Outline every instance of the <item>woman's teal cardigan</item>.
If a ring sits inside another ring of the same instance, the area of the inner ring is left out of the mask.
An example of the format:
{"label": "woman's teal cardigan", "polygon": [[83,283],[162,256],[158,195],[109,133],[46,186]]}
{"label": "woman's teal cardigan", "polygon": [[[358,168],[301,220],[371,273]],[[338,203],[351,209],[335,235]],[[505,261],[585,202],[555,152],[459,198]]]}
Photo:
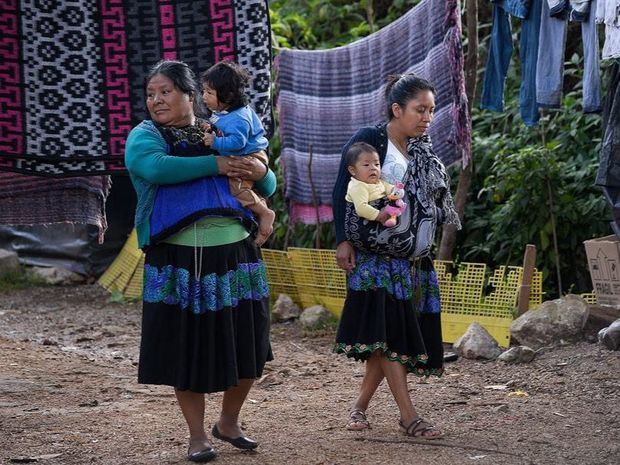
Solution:
{"label": "woman's teal cardigan", "polygon": [[[146,120],[131,130],[126,142],[125,157],[125,163],[138,198],[135,219],[139,248],[149,245],[150,229],[149,219],[151,215],[158,186],[166,184],[175,184],[209,176],[215,176],[219,174],[215,156],[179,157],[168,154],[166,142],[151,120]],[[276,183],[276,175],[269,169],[264,178],[255,183],[255,187],[263,196],[268,197],[275,193]]]}

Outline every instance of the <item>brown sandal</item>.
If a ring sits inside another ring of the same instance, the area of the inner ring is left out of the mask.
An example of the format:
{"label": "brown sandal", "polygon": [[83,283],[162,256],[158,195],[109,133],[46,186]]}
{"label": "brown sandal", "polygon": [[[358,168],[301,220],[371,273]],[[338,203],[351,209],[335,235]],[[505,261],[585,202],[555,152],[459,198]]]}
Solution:
{"label": "brown sandal", "polygon": [[361,431],[367,429],[371,429],[370,423],[367,419],[366,414],[363,410],[359,409],[353,409],[349,414],[349,421],[346,427],[347,430],[354,431]]}
{"label": "brown sandal", "polygon": [[[421,439],[431,440],[443,438],[444,434],[440,430],[430,423],[429,423],[421,417],[416,417],[407,427],[400,419],[399,424],[400,428],[403,433],[408,436]],[[439,434],[425,434],[429,432],[436,432]]]}

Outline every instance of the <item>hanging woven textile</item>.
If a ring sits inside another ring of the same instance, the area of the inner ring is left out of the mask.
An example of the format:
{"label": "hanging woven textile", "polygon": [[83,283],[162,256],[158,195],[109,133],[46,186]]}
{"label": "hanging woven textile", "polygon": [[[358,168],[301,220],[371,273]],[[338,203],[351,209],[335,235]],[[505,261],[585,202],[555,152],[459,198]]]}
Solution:
{"label": "hanging woven textile", "polygon": [[2,3],[0,17],[0,170],[35,175],[60,177],[109,174],[123,172],[124,141],[130,129],[146,117],[143,84],[147,70],[161,58],[184,60],[197,72],[203,71],[217,61],[226,59],[236,61],[246,68],[252,77],[250,100],[268,131],[272,127],[270,105],[270,31],[267,2],[263,0],[207,0],[203,1],[147,0],[109,0],[45,1],[23,0]]}
{"label": "hanging woven textile", "polygon": [[342,147],[358,128],[375,124],[384,119],[384,90],[387,74],[413,72],[432,82],[437,90],[435,118],[429,132],[433,142],[434,150],[446,165],[461,161],[466,165],[470,155],[470,124],[465,97],[459,4],[458,0],[424,0],[402,17],[374,34],[348,45],[329,50],[306,51],[302,50],[283,50],[276,60],[279,119],[285,182],[285,195],[291,206],[291,219],[309,224],[332,220],[331,197],[340,161]]}
{"label": "hanging woven textile", "polygon": [[[220,60],[233,60],[246,68],[252,77],[249,93],[250,101],[270,134],[272,128],[270,98],[271,44],[267,2],[263,0],[206,0],[202,1],[150,0],[49,0],[43,1],[23,0],[0,3],[0,171],[8,172],[0,177],[0,225],[26,225],[60,223],[92,224],[99,228],[101,238],[106,226],[105,201],[111,184],[106,174],[124,174],[124,146],[126,137],[132,127],[147,117],[143,84],[148,69],[162,58],[184,60],[198,73]],[[42,176],[71,179],[41,179]]]}

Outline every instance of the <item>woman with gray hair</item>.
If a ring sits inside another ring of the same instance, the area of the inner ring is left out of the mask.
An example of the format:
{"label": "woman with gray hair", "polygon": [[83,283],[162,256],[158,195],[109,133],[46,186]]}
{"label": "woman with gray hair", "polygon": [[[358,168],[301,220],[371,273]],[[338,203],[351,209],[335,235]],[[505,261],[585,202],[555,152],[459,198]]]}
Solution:
{"label": "woman with gray hair", "polygon": [[172,385],[189,430],[188,461],[206,462],[215,458],[217,454],[207,436],[204,424],[205,393],[224,392],[220,414],[212,429],[213,436],[241,449],[255,449],[259,444],[244,435],[239,426],[239,413],[254,380],[261,376],[265,363],[273,358],[269,338],[269,293],[265,270],[260,251],[253,240],[256,224],[252,215],[230,192],[228,177],[235,177],[254,181],[256,189],[265,197],[272,195],[276,186],[275,174],[255,157],[220,157],[203,145],[205,121],[196,114],[195,107],[199,100],[195,75],[186,63],[166,60],[158,63],[151,69],[145,81],[146,105],[151,118],[142,122],[130,132],[126,145],[125,162],[138,197],[135,222],[140,247],[145,251],[142,333],[138,377],[139,383]]}

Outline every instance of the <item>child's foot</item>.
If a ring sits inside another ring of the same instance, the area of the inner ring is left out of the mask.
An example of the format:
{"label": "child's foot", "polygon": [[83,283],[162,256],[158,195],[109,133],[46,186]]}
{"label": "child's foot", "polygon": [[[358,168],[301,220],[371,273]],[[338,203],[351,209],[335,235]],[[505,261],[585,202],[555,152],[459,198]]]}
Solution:
{"label": "child's foot", "polygon": [[258,247],[262,246],[273,232],[273,224],[275,220],[275,211],[268,209],[259,216],[259,224],[258,233],[255,242]]}

